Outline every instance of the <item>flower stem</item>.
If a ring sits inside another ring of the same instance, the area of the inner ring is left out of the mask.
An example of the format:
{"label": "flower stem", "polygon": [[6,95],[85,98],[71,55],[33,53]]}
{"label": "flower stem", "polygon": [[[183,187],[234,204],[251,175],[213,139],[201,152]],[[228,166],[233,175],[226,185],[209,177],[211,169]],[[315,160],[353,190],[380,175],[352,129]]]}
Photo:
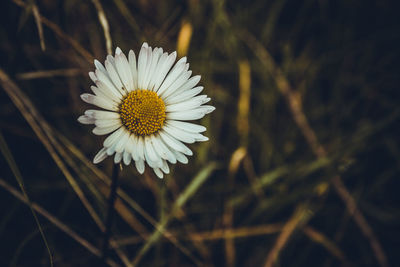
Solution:
{"label": "flower stem", "polygon": [[109,196],[108,201],[108,206],[107,215],[106,219],[104,236],[102,250],[102,260],[106,260],[108,255],[109,241],[111,233],[111,229],[114,215],[114,205],[116,197],[116,193],[118,185],[119,164],[114,164],[113,168],[112,177],[111,187]]}

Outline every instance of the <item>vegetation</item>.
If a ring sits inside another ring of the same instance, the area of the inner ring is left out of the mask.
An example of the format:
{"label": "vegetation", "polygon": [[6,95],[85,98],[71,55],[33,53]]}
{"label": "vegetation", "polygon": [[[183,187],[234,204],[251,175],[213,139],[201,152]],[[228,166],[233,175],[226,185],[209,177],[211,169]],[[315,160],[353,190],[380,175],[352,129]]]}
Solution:
{"label": "vegetation", "polygon": [[398,11],[390,1],[269,0],[239,1],[210,0],[164,1],[93,0],[77,1],[3,0],[0,5],[0,182],[0,266],[103,266],[101,247],[113,163],[109,158],[96,167],[91,160],[100,148],[104,138],[92,135],[90,128],[75,121],[88,106],[80,100],[80,94],[88,92],[91,82],[87,72],[94,70],[93,59],[102,60],[118,46],[125,52],[132,48],[136,53],[144,41],[170,52],[177,50],[179,57],[187,56],[193,73],[202,75],[201,84],[217,109],[200,122],[207,127],[208,142],[190,145],[194,152],[187,165],[177,163],[166,178],[160,180],[149,169],[141,176],[133,166],[124,167],[120,174],[108,266],[400,266],[400,215],[398,198],[400,166],[399,48],[400,42]]}

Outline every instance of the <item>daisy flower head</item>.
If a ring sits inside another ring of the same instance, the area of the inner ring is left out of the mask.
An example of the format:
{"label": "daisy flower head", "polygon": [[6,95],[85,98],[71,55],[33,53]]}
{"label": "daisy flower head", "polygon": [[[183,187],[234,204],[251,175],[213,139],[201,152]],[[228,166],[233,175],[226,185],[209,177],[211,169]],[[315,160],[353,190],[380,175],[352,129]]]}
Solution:
{"label": "daisy flower head", "polygon": [[97,135],[108,135],[103,143],[103,147],[94,158],[93,162],[96,164],[113,155],[115,165],[122,161],[126,166],[133,162],[140,174],[144,172],[146,163],[153,169],[156,175],[160,178],[169,173],[169,167],[168,162],[174,164],[178,161],[185,164],[189,161],[186,156],[192,156],[192,151],[183,143],[193,143],[197,141],[205,141],[209,139],[201,134],[206,128],[200,125],[189,122],[200,119],[215,109],[212,105],[203,105],[211,100],[205,95],[198,95],[203,91],[203,86],[197,86],[200,80],[200,75],[193,76],[185,57],[176,62],[176,52],[169,54],[158,48],[151,49],[145,42],[141,48],[137,60],[134,52],[130,50],[127,58],[121,49],[117,48],[114,56],[108,55],[103,66],[98,60],[94,61],[96,71],[88,73],[94,84],[91,88],[94,94],[85,93],[81,95],[82,100],[103,110],[93,109],[86,110],[78,119],[79,123],[96,125],[92,132]]}

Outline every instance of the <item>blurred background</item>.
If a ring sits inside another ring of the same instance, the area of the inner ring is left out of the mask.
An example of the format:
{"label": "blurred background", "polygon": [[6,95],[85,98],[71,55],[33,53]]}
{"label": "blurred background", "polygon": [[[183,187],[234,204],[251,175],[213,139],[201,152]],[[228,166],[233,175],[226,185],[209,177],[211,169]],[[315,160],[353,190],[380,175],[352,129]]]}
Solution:
{"label": "blurred background", "polygon": [[[162,181],[147,168],[145,175],[139,175],[133,166],[124,167],[119,180],[120,188],[112,234],[112,247],[107,266],[400,266],[400,213],[399,206],[400,142],[399,69],[400,23],[395,1],[317,0],[257,0],[253,1],[191,0],[184,1],[76,0],[2,0],[0,7],[0,266],[57,266],[102,266],[101,246],[112,165],[111,158],[95,167],[91,162],[105,138],[91,134],[91,127],[79,124],[76,119],[89,107],[80,100],[80,93],[89,92],[92,83],[87,74],[94,69],[93,58],[101,61],[118,46],[126,53],[131,49],[137,53],[144,41],[170,52],[177,50],[179,57],[187,56],[193,73],[202,75],[201,83],[217,110],[200,121],[207,129],[208,142],[189,145],[194,152],[187,165],[177,163]],[[27,205],[27,195],[32,203]]]}

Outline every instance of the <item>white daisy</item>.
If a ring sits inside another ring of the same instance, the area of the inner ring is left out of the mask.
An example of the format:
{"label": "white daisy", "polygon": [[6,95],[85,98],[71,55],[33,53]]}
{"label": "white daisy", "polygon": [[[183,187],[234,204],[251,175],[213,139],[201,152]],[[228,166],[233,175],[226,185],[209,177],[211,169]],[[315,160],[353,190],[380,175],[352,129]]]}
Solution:
{"label": "white daisy", "polygon": [[169,54],[158,48],[153,49],[144,43],[139,53],[137,62],[134,51],[130,50],[127,58],[120,48],[116,48],[115,57],[108,55],[103,66],[98,60],[93,61],[96,67],[95,71],[88,74],[96,86],[90,86],[94,94],[82,94],[80,98],[87,103],[92,104],[105,110],[86,110],[84,114],[78,118],[79,122],[85,124],[94,124],[93,133],[97,135],[110,135],[104,140],[103,147],[94,158],[93,162],[96,164],[102,161],[108,156],[114,155],[115,164],[122,162],[127,165],[133,161],[139,173],[143,173],[145,169],[145,161],[152,168],[157,176],[162,178],[164,173],[169,173],[169,167],[167,161],[174,164],[178,161],[185,164],[189,161],[186,156],[192,156],[192,151],[183,143],[193,143],[197,141],[205,141],[209,139],[202,135],[206,127],[185,121],[197,120],[216,109],[211,105],[203,105],[211,99],[205,95],[197,95],[203,90],[203,86],[196,86],[200,80],[200,75],[191,77],[191,72],[185,56],[175,63],[176,52]]}

